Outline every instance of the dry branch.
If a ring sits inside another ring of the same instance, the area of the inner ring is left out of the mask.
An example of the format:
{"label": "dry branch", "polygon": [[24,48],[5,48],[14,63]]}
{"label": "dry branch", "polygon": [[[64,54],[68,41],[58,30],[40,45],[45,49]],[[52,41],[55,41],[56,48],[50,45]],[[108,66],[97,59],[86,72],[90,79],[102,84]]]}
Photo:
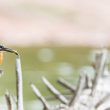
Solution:
{"label": "dry branch", "polygon": [[16,72],[17,84],[16,82],[17,86],[16,84],[17,90],[17,110],[24,110],[23,107],[23,86],[22,82],[23,84],[22,79],[22,73],[21,64],[20,57],[18,54],[16,57]]}
{"label": "dry branch", "polygon": [[74,106],[74,105],[77,101],[82,92],[85,87],[86,83],[86,79],[85,75],[80,75],[80,76],[77,88],[75,94],[69,104],[70,106]]}
{"label": "dry branch", "polygon": [[42,79],[44,83],[51,92],[63,103],[66,104],[68,104],[68,100],[54,87],[45,77],[42,77]]}
{"label": "dry branch", "polygon": [[65,87],[66,88],[70,90],[74,93],[75,93],[76,89],[77,88],[62,78],[61,77],[58,81],[58,83],[59,83]]}
{"label": "dry branch", "polygon": [[8,91],[5,93],[5,96],[7,104],[8,110],[12,110],[12,106],[11,97]]}
{"label": "dry branch", "polygon": [[92,91],[92,95],[95,93],[96,87],[98,83],[99,79],[104,73],[105,65],[106,65],[107,55],[107,49],[106,51],[105,49],[101,51],[101,53],[96,55],[96,74],[95,79],[93,85]]}
{"label": "dry branch", "polygon": [[35,95],[40,99],[44,106],[45,110],[50,110],[50,107],[45,98],[41,95],[40,91],[36,88],[34,84],[31,84],[31,87]]}

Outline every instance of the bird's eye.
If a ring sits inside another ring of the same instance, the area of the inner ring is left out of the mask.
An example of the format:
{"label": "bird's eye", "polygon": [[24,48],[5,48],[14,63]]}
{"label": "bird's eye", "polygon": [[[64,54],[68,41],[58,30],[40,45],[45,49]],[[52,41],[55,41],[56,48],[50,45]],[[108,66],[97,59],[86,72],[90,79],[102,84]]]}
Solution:
{"label": "bird's eye", "polygon": [[0,64],[4,63],[3,62],[3,52],[0,52]]}

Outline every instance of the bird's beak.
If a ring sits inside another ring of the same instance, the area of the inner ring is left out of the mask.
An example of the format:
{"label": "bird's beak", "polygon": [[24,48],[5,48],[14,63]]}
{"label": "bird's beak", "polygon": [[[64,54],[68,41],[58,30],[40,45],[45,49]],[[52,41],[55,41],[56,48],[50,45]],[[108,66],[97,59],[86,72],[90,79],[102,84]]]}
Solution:
{"label": "bird's beak", "polygon": [[16,54],[17,55],[18,55],[17,51],[14,50],[9,48],[3,48],[3,51],[5,51]]}
{"label": "bird's beak", "polygon": [[17,51],[13,50],[14,49],[7,48],[3,46],[0,48],[0,51],[4,51],[16,54],[17,55],[18,55]]}
{"label": "bird's beak", "polygon": [[3,46],[1,44],[0,49],[0,64],[4,63],[3,62],[3,51],[4,51],[8,52],[13,53],[18,56],[19,56],[17,52],[17,51],[14,50]]}

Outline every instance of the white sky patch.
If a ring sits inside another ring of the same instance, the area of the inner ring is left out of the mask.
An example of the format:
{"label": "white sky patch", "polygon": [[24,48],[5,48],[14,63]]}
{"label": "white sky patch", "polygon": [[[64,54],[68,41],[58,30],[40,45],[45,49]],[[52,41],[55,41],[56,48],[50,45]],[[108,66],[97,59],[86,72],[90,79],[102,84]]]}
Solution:
{"label": "white sky patch", "polygon": [[40,61],[45,62],[49,62],[53,60],[54,58],[54,53],[51,49],[47,48],[44,48],[40,50],[38,54],[38,59],[39,57]]}

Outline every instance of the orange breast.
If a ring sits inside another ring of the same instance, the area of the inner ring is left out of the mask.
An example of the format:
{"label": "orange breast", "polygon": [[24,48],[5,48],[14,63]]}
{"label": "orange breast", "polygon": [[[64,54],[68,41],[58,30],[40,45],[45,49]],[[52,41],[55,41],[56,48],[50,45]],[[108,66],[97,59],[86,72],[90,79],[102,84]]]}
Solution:
{"label": "orange breast", "polygon": [[0,52],[0,64],[4,63],[3,62],[3,52]]}

